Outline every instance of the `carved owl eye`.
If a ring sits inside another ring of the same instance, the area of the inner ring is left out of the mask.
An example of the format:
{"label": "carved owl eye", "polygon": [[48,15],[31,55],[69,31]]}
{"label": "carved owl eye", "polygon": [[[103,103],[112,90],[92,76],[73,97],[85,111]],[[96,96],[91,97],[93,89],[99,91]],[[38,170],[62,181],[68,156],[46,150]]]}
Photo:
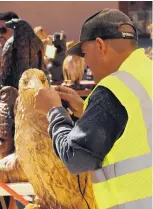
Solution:
{"label": "carved owl eye", "polygon": [[24,85],[28,85],[28,80],[24,80],[23,83]]}
{"label": "carved owl eye", "polygon": [[41,79],[42,84],[45,84],[46,79]]}

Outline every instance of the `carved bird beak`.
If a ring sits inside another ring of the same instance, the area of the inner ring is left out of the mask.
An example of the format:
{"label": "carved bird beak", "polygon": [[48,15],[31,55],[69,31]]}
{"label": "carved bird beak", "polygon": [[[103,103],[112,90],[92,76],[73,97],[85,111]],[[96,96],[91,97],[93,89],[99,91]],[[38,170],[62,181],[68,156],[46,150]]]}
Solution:
{"label": "carved bird beak", "polygon": [[11,20],[6,22],[5,25],[7,28],[15,29],[16,27],[17,22],[18,24],[19,19],[14,18],[12,19]]}
{"label": "carved bird beak", "polygon": [[41,81],[35,76],[32,76],[29,81],[28,84],[28,88],[34,89],[35,92],[38,92],[39,88],[43,87],[43,85]]}

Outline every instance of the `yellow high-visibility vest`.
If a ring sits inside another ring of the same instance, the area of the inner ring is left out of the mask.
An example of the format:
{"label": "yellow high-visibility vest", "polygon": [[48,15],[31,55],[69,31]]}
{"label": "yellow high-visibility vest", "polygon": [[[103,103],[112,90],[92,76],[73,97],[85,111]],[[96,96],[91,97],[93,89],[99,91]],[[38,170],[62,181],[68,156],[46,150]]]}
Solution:
{"label": "yellow high-visibility vest", "polygon": [[[106,87],[112,91],[126,109],[128,113],[128,121],[125,129],[121,137],[116,141],[108,154],[107,154],[102,163],[102,168],[93,172],[92,174],[93,188],[99,209],[151,209],[152,205],[151,203],[152,189],[152,164],[151,153],[152,145],[151,147],[152,137],[152,62],[145,54],[144,49],[137,49],[129,56],[121,66],[118,71],[112,74],[100,81],[93,91],[99,86],[101,85]],[[90,95],[85,101],[84,109],[86,109]]]}

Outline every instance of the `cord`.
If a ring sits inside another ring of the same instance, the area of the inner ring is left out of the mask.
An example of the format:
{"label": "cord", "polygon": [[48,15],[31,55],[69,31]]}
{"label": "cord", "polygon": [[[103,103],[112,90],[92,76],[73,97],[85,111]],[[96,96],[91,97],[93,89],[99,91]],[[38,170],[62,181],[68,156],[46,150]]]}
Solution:
{"label": "cord", "polygon": [[90,209],[89,205],[87,201],[84,196],[87,182],[87,177],[86,175],[85,184],[84,191],[82,193],[80,182],[80,177],[81,176],[77,175],[78,180],[78,184],[80,192],[87,205],[87,208]]}

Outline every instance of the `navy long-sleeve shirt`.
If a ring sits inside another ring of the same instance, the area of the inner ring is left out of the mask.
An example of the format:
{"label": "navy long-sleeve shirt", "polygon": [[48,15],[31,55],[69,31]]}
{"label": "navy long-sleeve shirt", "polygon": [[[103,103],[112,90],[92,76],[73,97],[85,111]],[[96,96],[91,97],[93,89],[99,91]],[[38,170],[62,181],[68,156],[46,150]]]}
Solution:
{"label": "navy long-sleeve shirt", "polygon": [[125,108],[111,91],[105,87],[99,86],[93,93],[90,98],[88,104],[87,108],[82,117],[75,123],[67,116],[67,113],[64,107],[60,107],[56,108],[50,110],[47,116],[48,117],[49,125],[48,131],[50,136],[53,140],[54,149],[58,157],[63,161],[65,165],[71,173],[76,174],[88,171],[95,170],[100,168],[103,160],[108,153],[111,149],[116,140],[121,136],[125,129],[128,118],[127,112]]}

